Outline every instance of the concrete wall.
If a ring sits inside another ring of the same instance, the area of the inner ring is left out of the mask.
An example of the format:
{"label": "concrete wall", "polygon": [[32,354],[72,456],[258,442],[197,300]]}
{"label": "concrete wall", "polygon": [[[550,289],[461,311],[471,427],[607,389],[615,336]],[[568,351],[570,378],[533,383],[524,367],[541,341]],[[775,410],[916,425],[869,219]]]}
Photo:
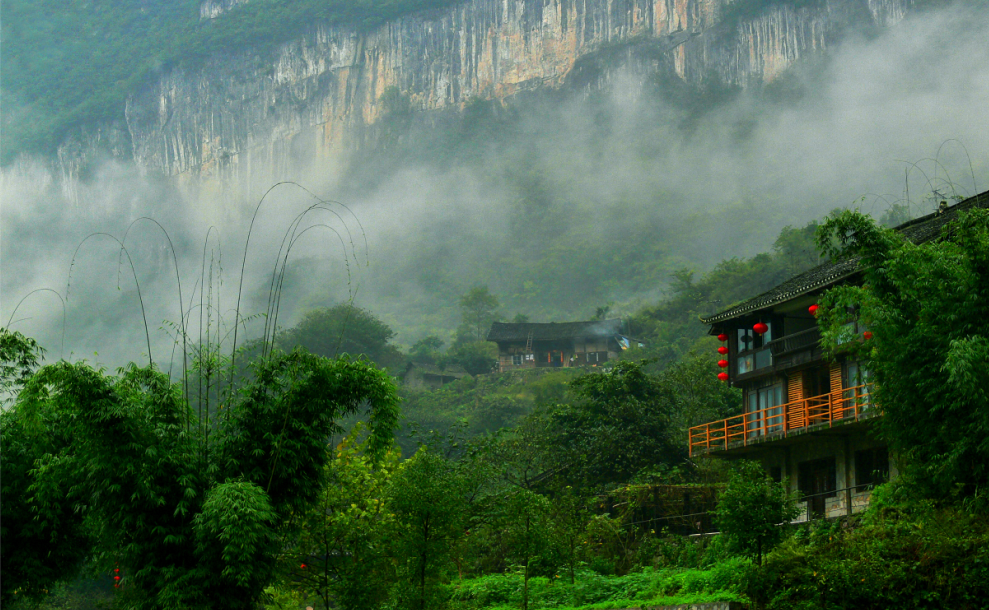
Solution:
{"label": "concrete wall", "polygon": [[[871,489],[859,491],[855,487],[861,484],[856,478],[855,454],[860,451],[884,446],[869,435],[866,427],[840,435],[808,434],[789,445],[763,448],[757,458],[767,471],[772,472],[772,468],[781,468],[783,480],[791,492],[798,490],[798,476],[800,464],[809,461],[833,457],[835,461],[835,486],[837,493],[835,497],[825,499],[825,517],[832,518],[864,511],[868,506],[871,495]],[[797,505],[802,510],[796,521],[807,521],[807,502],[802,502]],[[890,479],[897,475],[896,465],[890,457],[889,471]]]}

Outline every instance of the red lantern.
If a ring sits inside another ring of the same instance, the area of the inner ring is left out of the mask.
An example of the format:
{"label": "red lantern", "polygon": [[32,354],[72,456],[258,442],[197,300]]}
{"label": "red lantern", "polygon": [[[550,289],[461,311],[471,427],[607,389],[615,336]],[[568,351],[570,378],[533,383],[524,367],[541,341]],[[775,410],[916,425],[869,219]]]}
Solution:
{"label": "red lantern", "polygon": [[718,379],[721,381],[728,381],[729,377],[728,373],[724,372],[720,372],[718,375]]}
{"label": "red lantern", "polygon": [[301,569],[305,569],[307,567],[304,563],[300,565]]}
{"label": "red lantern", "polygon": [[753,327],[753,329],[757,334],[761,335],[767,332],[769,329],[768,325],[762,322],[757,322]]}
{"label": "red lantern", "polygon": [[116,576],[114,576],[114,580],[117,581],[118,581],[122,578],[118,575]]}
{"label": "red lantern", "polygon": [[869,340],[873,337],[873,333],[870,331],[865,331],[863,334],[864,339]]}
{"label": "red lantern", "polygon": [[724,342],[728,340],[728,335],[724,333],[722,333],[717,336],[718,340]]}
{"label": "red lantern", "polygon": [[116,573],[119,573],[120,569],[119,571],[119,568],[117,568],[113,571]]}
{"label": "red lantern", "polygon": [[720,346],[717,350],[719,354],[724,355],[728,354],[729,349],[725,346]]}
{"label": "red lantern", "polygon": [[811,315],[815,315],[816,316],[817,311],[820,307],[816,304],[812,304],[808,309]]}
{"label": "red lantern", "polygon": [[722,359],[718,361],[718,366],[722,368],[726,368],[729,364],[727,360]]}

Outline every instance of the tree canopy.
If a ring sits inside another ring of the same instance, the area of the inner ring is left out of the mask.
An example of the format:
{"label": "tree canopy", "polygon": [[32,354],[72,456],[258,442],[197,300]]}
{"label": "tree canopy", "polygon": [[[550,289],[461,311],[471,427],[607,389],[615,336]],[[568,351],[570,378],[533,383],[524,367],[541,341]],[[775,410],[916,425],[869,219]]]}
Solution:
{"label": "tree canopy", "polygon": [[336,358],[344,353],[354,357],[363,356],[382,367],[394,367],[402,361],[401,353],[389,342],[395,337],[395,332],[385,323],[368,310],[349,303],[342,303],[331,307],[319,308],[306,313],[297,325],[280,333],[276,342],[288,351],[299,345],[311,353],[329,358]]}
{"label": "tree canopy", "polygon": [[274,557],[280,549],[279,537],[296,513],[303,512],[317,500],[329,454],[326,445],[329,435],[341,432],[336,419],[369,406],[368,453],[376,456],[389,446],[398,418],[398,401],[392,380],[364,361],[332,360],[299,351],[277,353],[255,364],[253,378],[237,391],[225,395],[209,425],[200,425],[178,386],[153,367],[128,366],[113,376],[88,364],[61,362],[43,367],[28,378],[14,405],[0,415],[3,438],[3,602],[14,592],[38,593],[66,575],[68,567],[86,558],[107,571],[114,565],[124,592],[138,608],[242,608],[257,602],[273,576]]}
{"label": "tree canopy", "polygon": [[[824,222],[817,240],[825,253],[836,258],[861,257],[863,283],[832,288],[821,301],[820,322],[826,344],[834,350],[847,351],[866,363],[876,384],[871,397],[885,413],[877,426],[893,453],[901,457],[902,466],[935,498],[966,496],[985,489],[989,479],[989,367],[989,336],[986,321],[989,317],[989,211],[978,209],[959,214],[957,220],[946,226],[940,239],[916,245],[857,211],[843,211]],[[871,332],[871,339],[850,336],[847,323],[855,318]]]}

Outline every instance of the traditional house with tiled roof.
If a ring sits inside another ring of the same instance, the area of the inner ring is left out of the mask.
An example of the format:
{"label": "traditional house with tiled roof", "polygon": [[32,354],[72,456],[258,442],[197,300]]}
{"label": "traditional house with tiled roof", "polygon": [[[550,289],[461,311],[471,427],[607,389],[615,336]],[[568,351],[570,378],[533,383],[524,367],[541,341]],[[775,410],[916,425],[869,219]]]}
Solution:
{"label": "traditional house with tiled roof", "polygon": [[[722,339],[724,371],[728,382],[743,391],[743,414],[690,428],[688,442],[691,455],[703,453],[730,458],[758,459],[775,478],[802,492],[804,516],[837,516],[857,512],[867,506],[872,487],[896,470],[884,445],[869,433],[870,421],[881,415],[881,410],[869,401],[869,376],[866,367],[846,355],[828,359],[820,348],[820,334],[811,309],[825,290],[839,284],[860,282],[861,276],[859,259],[824,263],[740,304],[701,319],[711,327],[710,333]],[[978,207],[989,208],[989,191],[950,206],[943,203],[937,212],[902,224],[895,229],[911,242],[922,243],[938,238],[959,212]],[[849,324],[862,341],[872,335],[854,319]]]}
{"label": "traditional house with tiled roof", "polygon": [[622,334],[621,319],[555,323],[493,323],[486,340],[499,344],[499,372],[518,369],[531,368],[583,366],[596,366],[616,358],[619,352],[638,342]]}

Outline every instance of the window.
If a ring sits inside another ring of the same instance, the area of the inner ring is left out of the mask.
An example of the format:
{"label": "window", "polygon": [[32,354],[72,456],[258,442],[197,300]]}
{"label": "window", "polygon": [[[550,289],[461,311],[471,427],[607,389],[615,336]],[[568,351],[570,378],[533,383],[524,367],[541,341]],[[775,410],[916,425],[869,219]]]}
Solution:
{"label": "window", "polygon": [[855,452],[855,463],[856,491],[865,491],[888,480],[889,472],[889,466],[888,451],[886,447],[879,447]]}
{"label": "window", "polygon": [[809,516],[818,517],[824,516],[826,507],[826,498],[836,497],[836,461],[834,457],[802,462],[798,466],[798,488],[807,503]]}
{"label": "window", "polygon": [[773,338],[773,326],[771,321],[764,321],[768,328],[767,332],[760,336],[750,327],[740,328],[736,330],[737,338],[737,370],[738,374],[742,374],[765,368],[772,365],[772,355],[770,350],[765,347]]}
{"label": "window", "polygon": [[770,476],[773,481],[778,483],[782,482],[782,467],[778,466],[770,467]]}
{"label": "window", "polygon": [[763,388],[750,390],[747,397],[746,412],[746,431],[750,437],[781,431],[783,422],[782,411],[782,383]]}
{"label": "window", "polygon": [[858,362],[853,361],[845,363],[845,377],[843,381],[845,388],[850,388],[843,392],[843,397],[844,401],[843,408],[844,415],[848,416],[856,413],[856,405],[859,412],[865,409],[870,405],[868,392],[868,388],[864,387],[869,381],[869,371]]}
{"label": "window", "polygon": [[523,355],[519,354],[516,354],[512,355],[512,364],[515,366],[521,366],[523,363]]}

